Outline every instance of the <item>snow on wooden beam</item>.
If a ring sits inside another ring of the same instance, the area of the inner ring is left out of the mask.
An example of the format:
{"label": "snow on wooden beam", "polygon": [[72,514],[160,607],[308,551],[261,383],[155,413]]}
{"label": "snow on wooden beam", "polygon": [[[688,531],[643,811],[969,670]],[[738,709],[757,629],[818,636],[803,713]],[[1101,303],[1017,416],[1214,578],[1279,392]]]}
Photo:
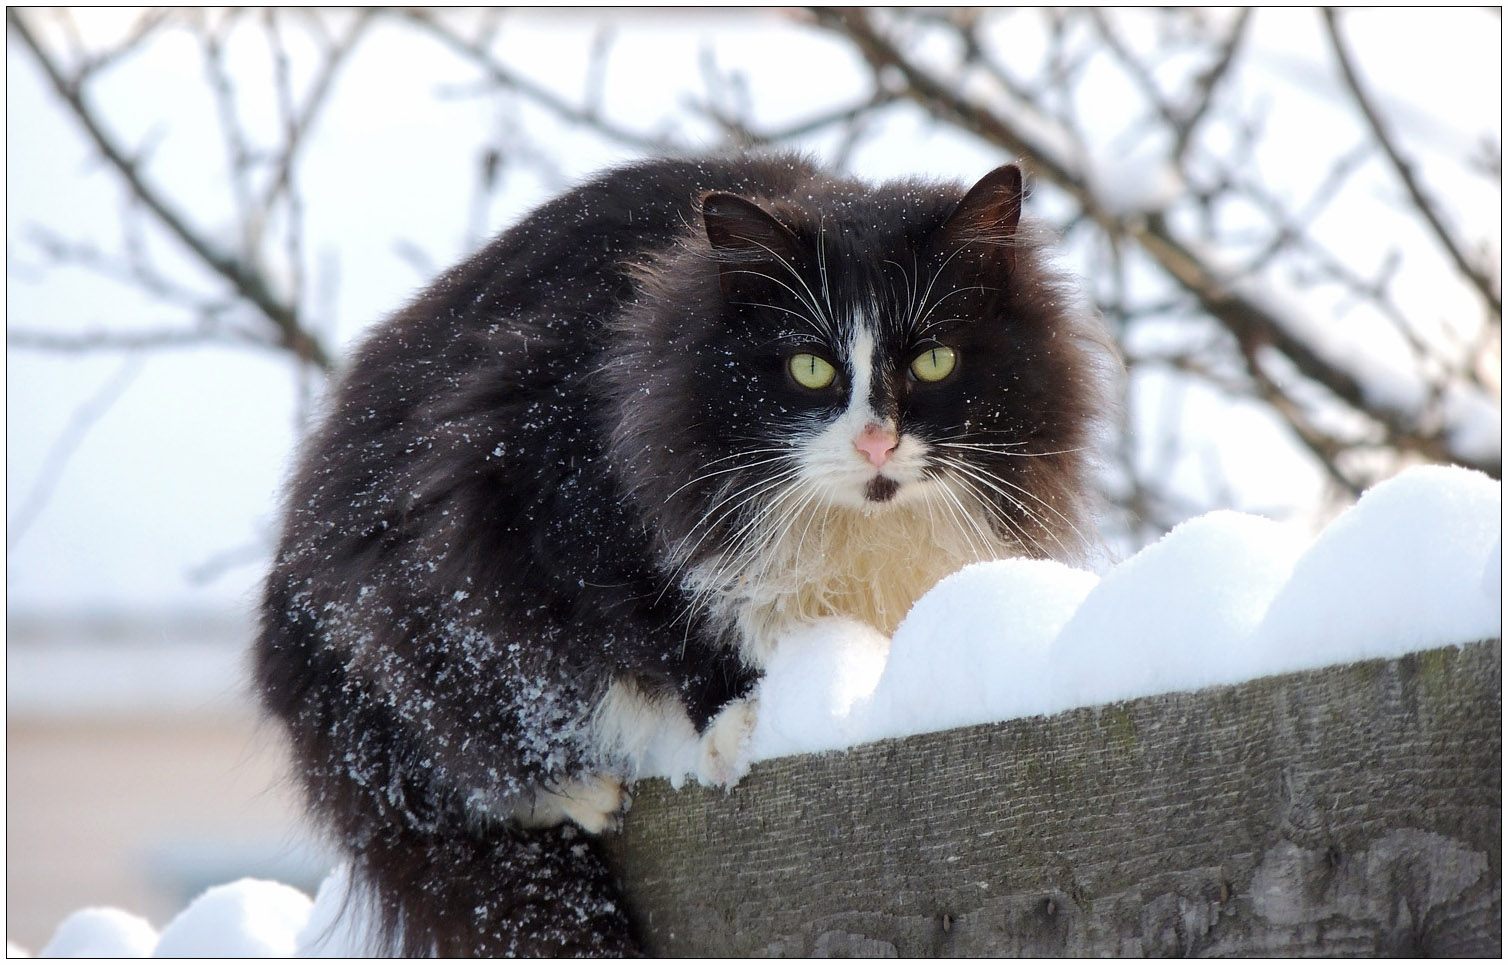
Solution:
{"label": "snow on wooden beam", "polygon": [[732,792],[642,780],[620,835],[609,842],[649,950],[665,956],[1446,955],[1501,955],[1501,642],[1491,641],[1219,687],[870,744],[843,751],[759,763]]}

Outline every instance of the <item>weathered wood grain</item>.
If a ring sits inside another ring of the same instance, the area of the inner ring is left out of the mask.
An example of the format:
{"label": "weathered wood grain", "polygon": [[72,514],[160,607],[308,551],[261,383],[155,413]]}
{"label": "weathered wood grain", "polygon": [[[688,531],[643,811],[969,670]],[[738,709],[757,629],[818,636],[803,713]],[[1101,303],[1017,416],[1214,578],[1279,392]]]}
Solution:
{"label": "weathered wood grain", "polygon": [[1378,661],[866,745],[852,750],[762,763],[731,793],[641,781],[621,834],[608,839],[643,936],[653,953],[670,956],[1325,955],[1501,955],[1501,643],[1491,641]]}

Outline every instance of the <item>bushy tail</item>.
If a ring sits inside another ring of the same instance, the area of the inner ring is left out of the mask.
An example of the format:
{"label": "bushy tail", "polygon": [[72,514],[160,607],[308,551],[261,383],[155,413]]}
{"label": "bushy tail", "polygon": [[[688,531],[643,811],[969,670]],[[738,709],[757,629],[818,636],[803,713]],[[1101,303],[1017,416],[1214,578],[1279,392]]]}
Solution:
{"label": "bushy tail", "polygon": [[634,956],[640,953],[614,877],[603,859],[601,843],[571,826],[526,830],[494,822],[486,826],[442,828],[431,834],[396,828],[377,835],[355,858],[358,893],[371,902],[380,926],[383,952],[410,957],[587,957]]}
{"label": "bushy tail", "polygon": [[257,653],[264,708],[287,726],[294,763],[311,814],[350,858],[353,882],[349,900],[369,906],[347,909],[357,920],[376,923],[371,953],[406,956],[633,956],[639,951],[615,880],[604,859],[601,842],[570,825],[527,830],[468,808],[465,791],[438,779],[428,756],[388,701],[367,692],[364,682],[349,675],[343,658],[299,627],[276,618],[285,608],[274,593],[268,608],[272,614]]}

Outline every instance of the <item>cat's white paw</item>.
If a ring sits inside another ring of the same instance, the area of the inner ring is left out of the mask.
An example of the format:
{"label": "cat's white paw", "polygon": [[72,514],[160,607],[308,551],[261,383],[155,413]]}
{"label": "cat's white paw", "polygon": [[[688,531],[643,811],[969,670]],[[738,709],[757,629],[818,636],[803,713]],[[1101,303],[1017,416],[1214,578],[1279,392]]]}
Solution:
{"label": "cat's white paw", "polygon": [[622,812],[631,804],[631,799],[619,778],[604,774],[593,774],[580,779],[553,785],[537,791],[527,808],[519,809],[518,818],[523,827],[536,828],[555,826],[569,819],[588,833],[597,834],[620,825]]}
{"label": "cat's white paw", "polygon": [[758,702],[753,697],[732,701],[722,709],[701,735],[696,777],[703,785],[729,787],[737,783],[749,770],[750,744],[757,718]]}

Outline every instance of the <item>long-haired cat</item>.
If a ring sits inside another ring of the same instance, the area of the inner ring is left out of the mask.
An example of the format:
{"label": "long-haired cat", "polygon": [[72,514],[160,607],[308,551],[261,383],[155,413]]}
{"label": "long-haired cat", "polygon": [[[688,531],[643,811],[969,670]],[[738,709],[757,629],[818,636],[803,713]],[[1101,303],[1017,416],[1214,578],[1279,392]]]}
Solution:
{"label": "long-haired cat", "polygon": [[936,580],[972,561],[1015,555],[1073,558],[1084,545],[1089,431],[1102,402],[1101,342],[1019,220],[1023,190],[1016,166],[993,170],[971,189],[909,181],[871,186],[831,176],[796,158],[647,162],[607,173],[547,204],[450,272],[374,332],[356,352],[291,483],[281,544],[266,589],[256,667],[266,708],[287,726],[310,810],[349,856],[360,895],[377,912],[379,950],[413,955],[634,953],[631,920],[592,835],[614,823],[627,785],[648,757],[682,747],[700,781],[727,785],[741,778],[759,668],[793,626],[841,615],[890,631]]}

